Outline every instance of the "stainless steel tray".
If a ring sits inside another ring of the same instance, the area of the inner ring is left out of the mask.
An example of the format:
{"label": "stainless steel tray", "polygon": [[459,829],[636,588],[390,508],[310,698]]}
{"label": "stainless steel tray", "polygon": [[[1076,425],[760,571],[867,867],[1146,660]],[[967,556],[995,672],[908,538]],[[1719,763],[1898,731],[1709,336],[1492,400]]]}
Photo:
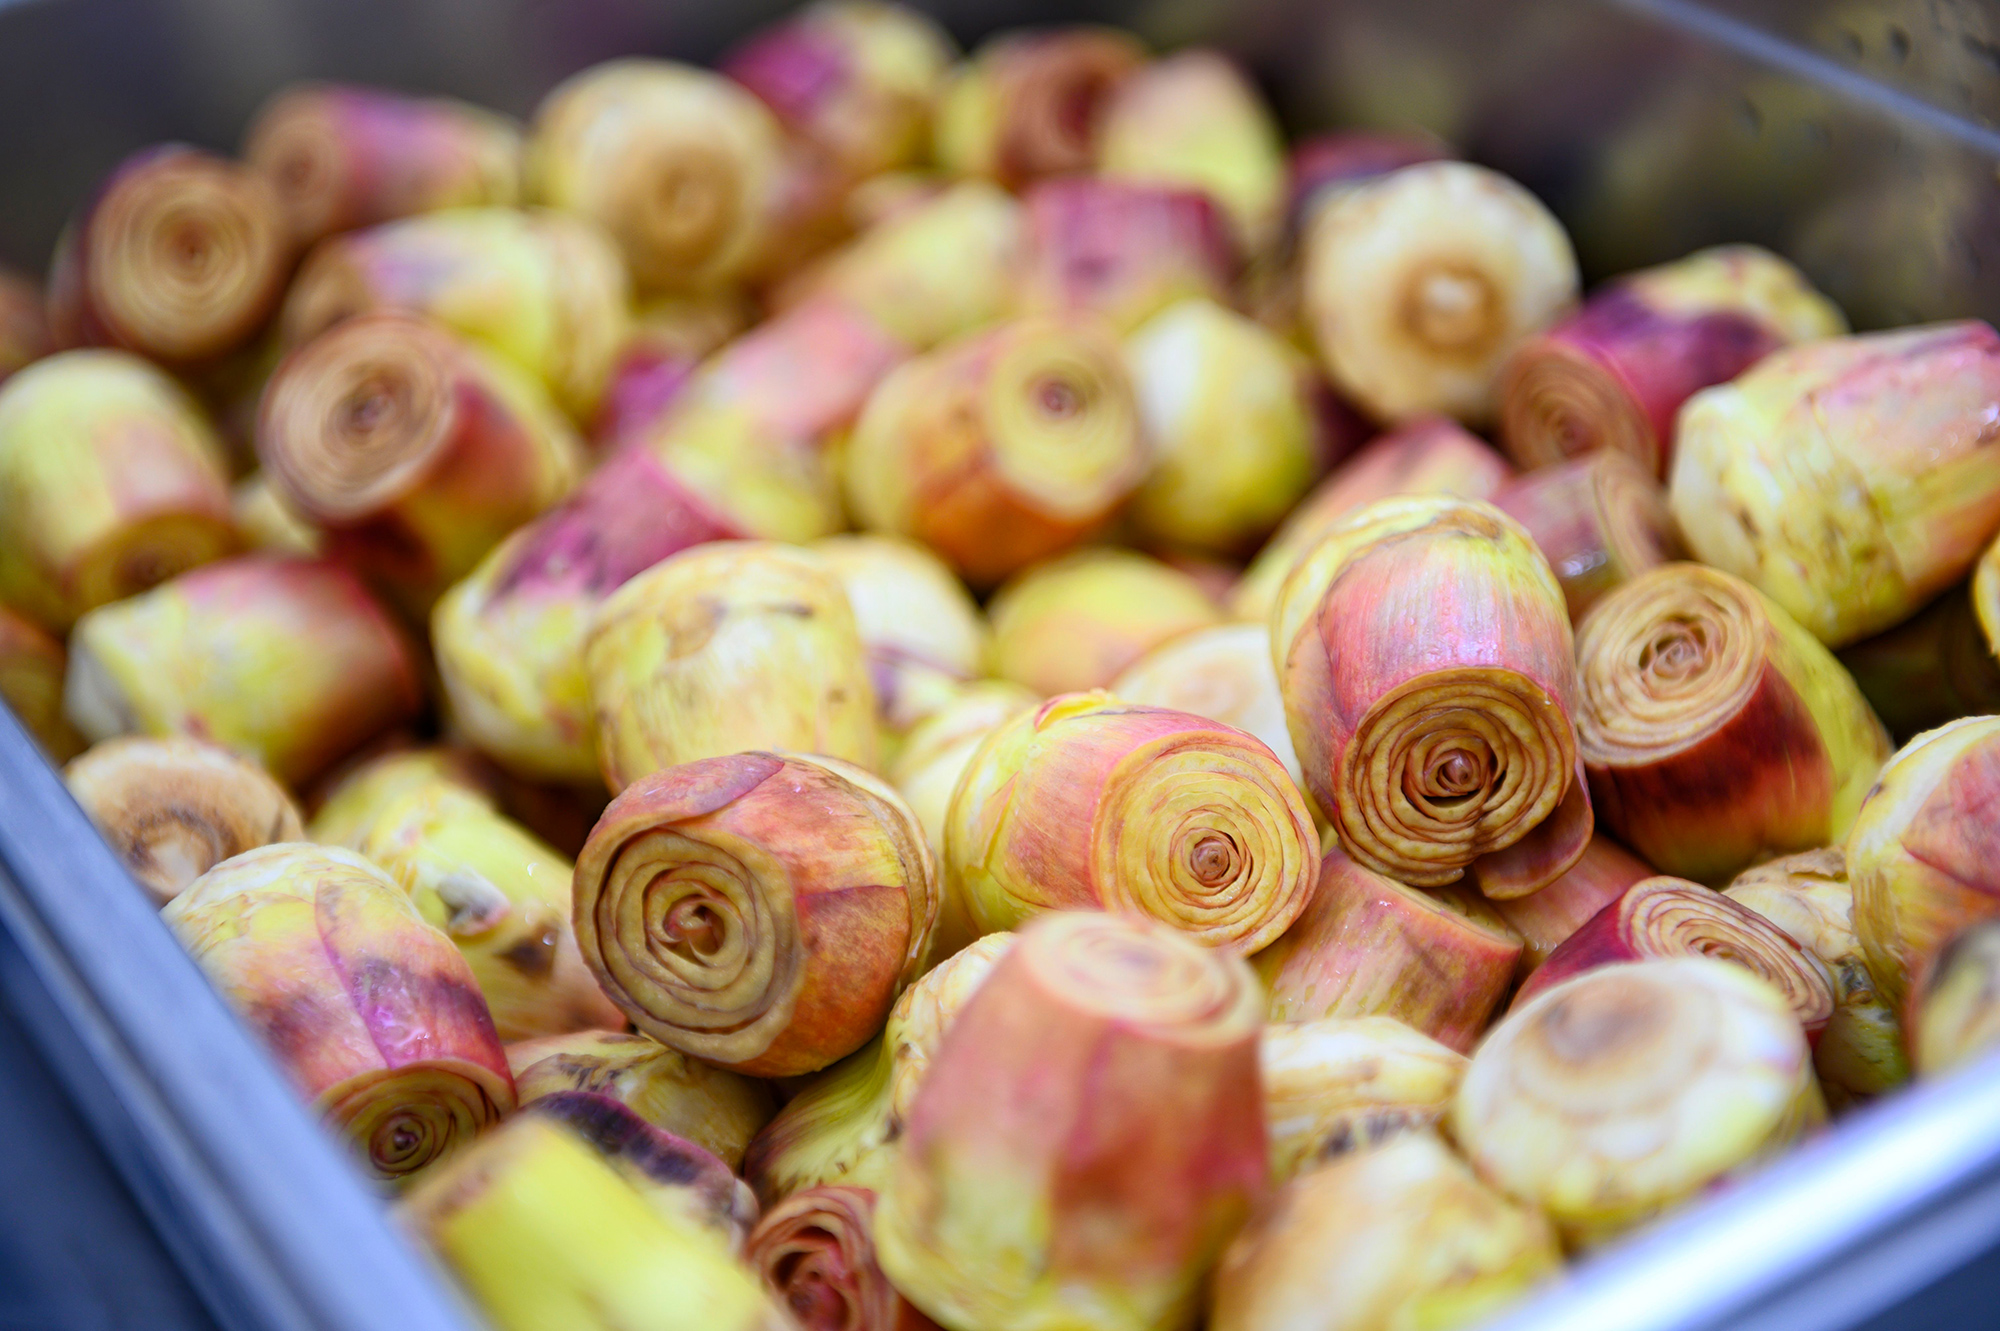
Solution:
{"label": "stainless steel tray", "polygon": [[[1219,0],[1063,5],[1007,0],[930,3],[964,40],[1019,23],[1085,17],[1128,24],[1162,44],[1207,40],[1237,51],[1259,75],[1295,130],[1336,123],[1425,125],[1535,187],[1569,223],[1589,271],[1600,275],[1725,239],[1760,240],[1796,257],[1864,326],[2000,312],[2000,5],[1929,0]],[[228,1328],[427,1331],[467,1325],[463,1315],[178,949],[15,724],[0,710],[0,990],[217,1322]],[[596,60],[634,50],[705,59],[785,4],[622,0],[0,0],[0,259],[39,268],[71,204],[124,152],[167,137],[231,147],[255,104],[287,79],[320,75],[450,92],[524,114],[559,77]],[[1777,1166],[1582,1264],[1559,1286],[1505,1320],[1506,1331],[1674,1331],[1992,1324],[2000,1293],[2000,1060],[1865,1110]]]}

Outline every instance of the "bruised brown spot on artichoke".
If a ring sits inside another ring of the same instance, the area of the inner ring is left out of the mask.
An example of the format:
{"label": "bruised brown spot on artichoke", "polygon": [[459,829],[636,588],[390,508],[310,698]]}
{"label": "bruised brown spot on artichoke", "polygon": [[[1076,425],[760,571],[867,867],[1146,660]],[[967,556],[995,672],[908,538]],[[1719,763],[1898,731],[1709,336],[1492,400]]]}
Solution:
{"label": "bruised brown spot on artichoke", "polygon": [[612,1098],[583,1089],[545,1096],[534,1102],[534,1110],[565,1122],[606,1154],[631,1154],[644,1171],[657,1182],[683,1184],[693,1181],[702,1174],[702,1160],[690,1151],[671,1150],[672,1137],[663,1143],[644,1130],[649,1126],[626,1106]]}
{"label": "bruised brown spot on artichoke", "polygon": [[1589,969],[1654,958],[1701,957],[1731,963],[1755,974],[1786,998],[1807,1038],[1817,1041],[1837,1010],[1830,970],[1797,939],[1742,902],[1693,883],[1658,875],[1635,884],[1552,951],[1544,965],[1523,983],[1514,1000],[1518,1008],[1550,987]]}
{"label": "bruised brown spot on artichoke", "polygon": [[662,1129],[613,1096],[586,1091],[564,1091],[540,1097],[527,1107],[529,1113],[567,1125],[595,1149],[659,1208],[677,1212],[724,1237],[732,1250],[739,1248],[756,1210],[751,1194],[726,1163],[703,1146]]}
{"label": "bruised brown spot on artichoke", "polygon": [[525,976],[531,978],[545,978],[553,971],[561,932],[552,927],[530,934],[497,954],[498,958]]}
{"label": "bruised brown spot on artichoke", "polygon": [[1441,1108],[1433,1111],[1398,1109],[1363,1114],[1342,1122],[1319,1147],[1313,1157],[1316,1161],[1323,1162],[1335,1159],[1358,1149],[1370,1146],[1398,1133],[1431,1127],[1437,1123],[1443,1112]]}

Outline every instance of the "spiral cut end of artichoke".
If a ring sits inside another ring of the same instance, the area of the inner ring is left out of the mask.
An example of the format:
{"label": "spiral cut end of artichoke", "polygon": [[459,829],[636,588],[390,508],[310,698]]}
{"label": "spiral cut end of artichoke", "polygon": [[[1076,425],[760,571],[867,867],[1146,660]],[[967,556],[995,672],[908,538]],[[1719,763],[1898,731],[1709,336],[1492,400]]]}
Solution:
{"label": "spiral cut end of artichoke", "polygon": [[305,840],[300,814],[287,793],[261,767],[193,739],[124,738],[105,741],[68,766],[64,775],[71,792],[156,905],[164,905],[215,864],[265,844]]}
{"label": "spiral cut end of artichoke", "polygon": [[281,292],[292,251],[277,202],[260,176],[247,169],[190,149],[163,149],[121,167],[96,203],[79,241],[87,303],[112,341],[173,364],[206,361],[234,349],[258,331]]}
{"label": "spiral cut end of artichoke", "polygon": [[333,525],[360,521],[395,503],[417,487],[451,440],[459,405],[455,390],[455,350],[447,334],[406,316],[386,314],[345,320],[298,351],[283,364],[267,390],[259,424],[260,456],[267,472],[289,501],[314,520]]}
{"label": "spiral cut end of artichoke", "polygon": [[1519,1200],[1543,1208],[1573,1246],[1606,1240],[1785,1146],[1825,1116],[1807,1044],[1783,995],[1745,969],[1703,957],[1607,966],[1551,988],[1505,1018],[1485,1040],[1460,1083],[1451,1118],[1452,1133],[1482,1177]]}
{"label": "spiral cut end of artichoke", "polygon": [[[973,921],[987,931],[1009,928],[1039,911],[1089,905],[1165,921],[1210,945],[1248,954],[1278,938],[1303,909],[1312,892],[1316,839],[1309,811],[1279,759],[1253,736],[1188,714],[1124,704],[1101,693],[1062,696],[994,731],[971,760],[954,796],[946,830],[948,875],[964,891]],[[1079,823],[1069,802],[1078,788],[1092,790],[1088,822]]]}
{"label": "spiral cut end of artichoke", "polygon": [[1658,875],[1633,885],[1610,907],[1558,947],[1517,995],[1517,1006],[1575,974],[1608,961],[1704,957],[1731,962],[1759,976],[1783,996],[1807,1037],[1817,1039],[1835,1012],[1835,995],[1829,970],[1795,938],[1748,907],[1698,884]]}
{"label": "spiral cut end of artichoke", "polygon": [[1523,469],[1536,469],[1602,450],[1616,451],[1633,459],[1649,476],[1663,474],[1667,442],[1659,439],[1644,409],[1619,374],[1588,346],[1557,331],[1529,338],[1509,359],[1500,380],[1500,428],[1508,453]]}
{"label": "spiral cut end of artichoke", "polygon": [[666,140],[635,148],[629,167],[631,178],[613,197],[613,209],[620,218],[622,238],[653,267],[672,271],[698,269],[712,262],[718,254],[726,254],[756,205],[747,195],[740,164],[710,145]]}
{"label": "spiral cut end of artichoke", "polygon": [[594,216],[617,239],[640,288],[689,289],[718,285],[742,274],[754,257],[770,213],[781,154],[780,130],[771,113],[748,91],[710,71],[658,60],[626,59],[595,66],[558,87],[540,107],[528,156],[531,185],[541,201]]}
{"label": "spiral cut end of artichoke", "polygon": [[[817,1070],[856,1050],[876,1028],[928,950],[937,915],[935,870],[913,818],[886,784],[850,765],[821,757],[751,753],[688,764],[639,782],[606,811],[578,862],[574,911],[579,946],[608,994],[644,1030],[672,1048],[755,1075],[794,1075]],[[836,829],[846,856],[834,856],[822,843]]]}
{"label": "spiral cut end of artichoke", "polygon": [[725,1065],[749,1063],[763,1053],[788,1021],[803,976],[795,921],[787,902],[775,902],[737,856],[669,828],[643,833],[623,846],[591,901],[591,915],[578,914],[579,942],[613,998],[644,1031],[676,1048]]}
{"label": "spiral cut end of artichoke", "polygon": [[1145,51],[1128,34],[1107,28],[1072,26],[1044,31],[1002,35],[981,46],[941,96],[935,127],[935,149],[940,164],[955,175],[987,175],[1012,189],[1042,177],[1088,171],[1096,164],[1100,129],[1111,93],[1146,61]]}
{"label": "spiral cut end of artichoke", "polygon": [[1376,416],[1397,421],[1430,411],[1476,421],[1493,414],[1498,376],[1507,358],[1524,338],[1548,326],[1575,302],[1579,280],[1574,252],[1560,225],[1532,195],[1508,178],[1463,162],[1431,162],[1401,169],[1358,187],[1324,207],[1306,239],[1305,304],[1318,348],[1337,387]]}
{"label": "spiral cut end of artichoke", "polygon": [[814,1187],[790,1198],[767,1212],[751,1235],[744,1255],[807,1331],[854,1331],[858,1328],[894,1330],[901,1299],[876,1262],[871,1231],[876,1197],[868,1188]]}
{"label": "spiral cut end of artichoke", "polygon": [[281,94],[259,114],[244,144],[244,160],[261,175],[277,198],[294,240],[304,245],[362,218],[350,217],[350,198],[359,186],[341,108],[344,90],[306,85]]}
{"label": "spiral cut end of artichoke", "polygon": [[1722,570],[1676,562],[1655,568],[1614,589],[1594,606],[1577,632],[1579,738],[1602,816],[1613,831],[1662,871],[1719,883],[1759,858],[1818,846],[1844,836],[1890,747],[1887,735],[1839,661],[1763,594]]}
{"label": "spiral cut end of artichoke", "polygon": [[1132,388],[1115,344],[1087,324],[1029,321],[1012,326],[996,356],[984,394],[985,420],[996,464],[1006,483],[1038,510],[1074,522],[1091,522],[1109,511],[1136,487],[1145,464]]}
{"label": "spiral cut end of artichoke", "polygon": [[1587,468],[1596,521],[1612,564],[1621,578],[1633,576],[1651,567],[1682,556],[1679,538],[1661,486],[1650,476],[1621,454],[1608,454]]}
{"label": "spiral cut end of artichoke", "polygon": [[1767,604],[1753,589],[1728,575],[1697,565],[1677,565],[1669,572],[1634,581],[1580,626],[1578,636],[1580,706],[1576,723],[1586,764],[1615,768],[1657,761],[1698,742],[1742,710],[1758,686],[1766,658],[1769,616]]}
{"label": "spiral cut end of artichoke", "polygon": [[478,1134],[497,1123],[514,1101],[512,1089],[493,1069],[462,1060],[426,1060],[369,1072],[323,1091],[318,1103],[324,1117],[351,1143],[368,1175],[381,1182],[402,1187],[421,1170],[447,1159],[471,1143]]}
{"label": "spiral cut end of artichoke", "polygon": [[1115,341],[1094,320],[1029,318],[1010,322],[959,339],[890,373],[871,396],[845,452],[843,474],[850,506],[868,529],[920,537],[975,584],[991,585],[1036,559],[1064,550],[1101,523],[1135,490],[1149,462],[1127,372]]}
{"label": "spiral cut end of artichoke", "polygon": [[1342,765],[1343,789],[1335,799],[1342,844],[1356,860],[1411,886],[1438,887],[1457,881],[1478,856],[1507,849],[1526,837],[1557,811],[1575,778],[1575,736],[1560,700],[1526,675],[1503,669],[1442,670],[1383,697],[1358,725]]}
{"label": "spiral cut end of artichoke", "polygon": [[[1336,525],[1290,572],[1271,618],[1273,650],[1292,734],[1313,793],[1354,860],[1406,884],[1430,888],[1454,882],[1479,858],[1525,845],[1514,864],[1496,864],[1494,877],[1508,896],[1530,891],[1557,875],[1580,854],[1590,826],[1588,802],[1570,797],[1576,777],[1576,736],[1569,717],[1574,678],[1560,588],[1524,528],[1488,504],[1434,494],[1381,499]],[[1527,839],[1560,814],[1541,842]]]}
{"label": "spiral cut end of artichoke", "polygon": [[302,84],[281,91],[258,115],[244,141],[243,160],[263,177],[277,197],[295,242],[306,245],[328,234],[409,214],[453,206],[511,206],[520,200],[520,140],[519,128],[503,117],[447,99],[418,99],[354,85]]}

